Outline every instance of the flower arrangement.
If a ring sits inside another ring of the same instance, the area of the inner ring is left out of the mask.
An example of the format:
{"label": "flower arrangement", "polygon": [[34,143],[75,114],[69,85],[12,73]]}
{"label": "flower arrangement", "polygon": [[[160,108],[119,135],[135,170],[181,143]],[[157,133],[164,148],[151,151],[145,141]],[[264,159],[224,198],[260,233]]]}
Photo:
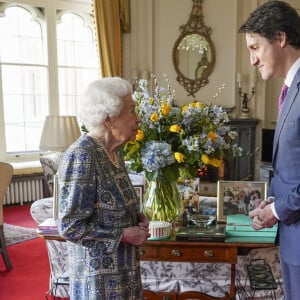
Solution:
{"label": "flower arrangement", "polygon": [[179,177],[188,178],[196,177],[198,169],[210,165],[215,167],[219,167],[223,164],[223,160],[229,156],[240,156],[242,153],[242,149],[232,142],[238,134],[234,131],[231,131],[228,125],[229,118],[227,114],[221,106],[194,101],[181,107],[177,106],[174,101],[175,95],[168,78],[165,76],[168,86],[167,88],[159,87],[156,79],[153,75],[154,87],[154,92],[152,96],[149,91],[149,81],[141,79],[137,83],[137,88],[133,95],[136,105],[137,112],[141,120],[140,129],[139,129],[134,142],[128,142],[124,148],[124,152],[125,160],[130,161],[130,169],[138,172],[145,171],[147,179],[151,181],[161,172],[171,180],[177,180]]}
{"label": "flower arrangement", "polygon": [[183,202],[178,189],[177,182],[179,177],[186,179],[196,177],[199,169],[211,165],[215,167],[221,166],[225,157],[241,155],[242,149],[232,142],[238,134],[231,130],[226,124],[229,120],[227,113],[219,106],[194,101],[181,107],[177,106],[174,100],[175,96],[168,79],[165,75],[168,85],[167,89],[158,86],[156,79],[153,75],[154,87],[154,92],[152,96],[149,91],[149,82],[145,80],[138,80],[137,88],[133,95],[136,105],[136,109],[141,121],[135,142],[128,142],[124,147],[124,154],[125,160],[130,161],[129,168],[137,172],[145,171],[149,183],[144,198],[144,213],[152,220],[172,222],[182,213]]}

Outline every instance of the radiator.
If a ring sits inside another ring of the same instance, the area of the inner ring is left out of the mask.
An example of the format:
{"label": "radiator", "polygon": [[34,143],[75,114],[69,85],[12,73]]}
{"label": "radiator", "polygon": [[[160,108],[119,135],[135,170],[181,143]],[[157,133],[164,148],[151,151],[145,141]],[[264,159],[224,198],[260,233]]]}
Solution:
{"label": "radiator", "polygon": [[32,202],[38,199],[43,198],[43,176],[39,175],[32,176],[24,175],[18,176],[13,176],[12,180],[9,186],[6,194],[4,200],[4,205],[13,204],[20,204]]}

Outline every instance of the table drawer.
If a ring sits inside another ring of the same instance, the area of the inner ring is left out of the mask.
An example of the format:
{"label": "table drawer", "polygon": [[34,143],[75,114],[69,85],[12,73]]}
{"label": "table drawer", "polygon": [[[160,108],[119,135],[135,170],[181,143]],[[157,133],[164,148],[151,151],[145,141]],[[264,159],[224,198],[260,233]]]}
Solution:
{"label": "table drawer", "polygon": [[192,246],[191,244],[188,246],[168,245],[164,245],[160,247],[152,247],[147,245],[140,247],[140,256],[142,260],[151,260],[174,261],[178,261],[185,262],[183,261],[206,262],[221,262],[236,263],[237,251],[236,247],[232,247],[206,246]]}

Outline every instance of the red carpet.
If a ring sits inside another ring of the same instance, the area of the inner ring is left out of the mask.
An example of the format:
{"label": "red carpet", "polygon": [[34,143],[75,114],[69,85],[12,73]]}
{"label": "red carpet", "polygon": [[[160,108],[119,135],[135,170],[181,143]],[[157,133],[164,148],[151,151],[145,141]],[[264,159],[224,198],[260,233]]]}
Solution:
{"label": "red carpet", "polygon": [[[49,280],[50,272],[48,256],[45,242],[42,238],[38,238],[14,245],[8,247],[8,251],[13,268],[7,272],[1,256],[0,261],[0,300],[45,300],[45,295],[49,288]],[[30,203],[22,206],[4,206],[4,222],[10,224],[27,227],[35,227],[37,226],[30,216]],[[47,299],[53,299],[50,295]],[[56,298],[62,300],[62,298]]]}
{"label": "red carpet", "polygon": [[4,206],[3,217],[4,215],[4,223],[20,226],[32,228],[36,227],[37,225],[33,219],[31,218],[30,211],[31,204],[26,204],[22,205],[12,205]]}
{"label": "red carpet", "polygon": [[0,299],[7,300],[36,300],[45,299],[45,294],[48,290],[49,274],[50,274],[49,265],[45,241],[38,238],[33,240],[28,241],[8,247],[9,254],[13,267],[10,271],[6,271],[3,260],[0,261]]}

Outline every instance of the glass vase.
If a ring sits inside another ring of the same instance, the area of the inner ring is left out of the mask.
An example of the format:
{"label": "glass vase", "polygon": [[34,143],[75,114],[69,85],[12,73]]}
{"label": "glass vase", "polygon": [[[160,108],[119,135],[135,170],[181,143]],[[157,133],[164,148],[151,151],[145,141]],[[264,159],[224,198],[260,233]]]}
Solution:
{"label": "glass vase", "polygon": [[162,176],[158,176],[155,180],[149,182],[145,195],[144,200],[144,211],[145,215],[149,217],[150,220],[155,221],[164,221],[172,223],[178,216],[182,214],[183,210],[183,206],[182,202],[176,181],[169,180]]}

